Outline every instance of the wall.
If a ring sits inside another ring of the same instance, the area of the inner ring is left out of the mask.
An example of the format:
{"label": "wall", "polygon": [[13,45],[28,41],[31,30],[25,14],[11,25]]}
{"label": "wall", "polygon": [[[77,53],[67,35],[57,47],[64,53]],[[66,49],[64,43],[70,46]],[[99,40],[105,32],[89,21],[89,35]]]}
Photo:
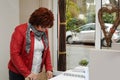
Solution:
{"label": "wall", "polygon": [[9,48],[10,38],[14,28],[18,23],[19,25],[19,0],[0,0],[0,37],[1,35],[0,42],[0,80],[8,80],[8,70],[7,66],[9,58]]}
{"label": "wall", "polygon": [[39,0],[34,0],[36,1],[32,0],[20,0],[20,23],[23,23],[28,22],[29,17],[33,11],[39,7]]}
{"label": "wall", "polygon": [[120,68],[119,70],[120,66],[120,51],[108,50],[95,50],[91,52],[90,57],[90,68],[89,66],[90,74],[90,80],[120,80],[120,74],[119,76],[120,72]]}

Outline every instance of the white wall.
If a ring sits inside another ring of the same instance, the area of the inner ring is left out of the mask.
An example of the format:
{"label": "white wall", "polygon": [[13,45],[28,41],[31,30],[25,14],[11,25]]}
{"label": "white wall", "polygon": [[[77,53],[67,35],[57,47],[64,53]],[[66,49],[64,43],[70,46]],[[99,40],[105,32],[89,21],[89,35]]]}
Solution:
{"label": "white wall", "polygon": [[28,20],[33,11],[39,7],[39,1],[41,0],[34,0],[36,1],[32,0],[20,0],[20,23],[24,23],[29,21]]}
{"label": "white wall", "polygon": [[89,66],[90,74],[89,72],[90,76],[90,80],[120,80],[120,74],[119,76],[120,72],[120,51],[106,50],[96,50],[89,52],[91,53],[90,56],[90,68]]}
{"label": "white wall", "polygon": [[1,35],[0,42],[0,80],[8,80],[8,68],[7,68],[9,57],[9,46],[11,34],[12,33],[15,26],[19,24],[19,0],[0,0],[0,37]]}

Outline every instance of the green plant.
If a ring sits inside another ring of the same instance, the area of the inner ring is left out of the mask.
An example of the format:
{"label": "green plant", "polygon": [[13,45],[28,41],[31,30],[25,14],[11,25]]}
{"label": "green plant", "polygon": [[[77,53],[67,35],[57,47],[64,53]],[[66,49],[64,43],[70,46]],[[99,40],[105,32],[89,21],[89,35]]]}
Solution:
{"label": "green plant", "polygon": [[103,19],[105,23],[114,23],[114,21],[116,18],[116,14],[114,13],[110,14],[108,13],[104,13],[103,15]]}
{"label": "green plant", "polygon": [[[84,20],[81,20],[76,18],[71,18],[69,21],[67,21],[67,25],[66,25],[67,27],[66,30],[68,31],[68,30],[76,30],[78,32],[80,31],[79,28],[80,26],[85,24],[85,21]],[[78,28],[78,29],[77,28]],[[77,30],[76,29],[77,29]]]}
{"label": "green plant", "polygon": [[83,66],[87,66],[89,62],[87,61],[89,60],[83,59],[79,62],[79,65]]}

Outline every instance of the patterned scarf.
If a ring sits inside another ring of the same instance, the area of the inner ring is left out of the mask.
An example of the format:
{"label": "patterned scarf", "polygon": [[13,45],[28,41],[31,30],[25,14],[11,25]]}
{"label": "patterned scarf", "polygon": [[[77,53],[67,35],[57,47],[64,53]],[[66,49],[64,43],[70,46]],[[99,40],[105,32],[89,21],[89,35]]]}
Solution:
{"label": "patterned scarf", "polygon": [[34,28],[34,26],[32,26],[29,22],[26,34],[26,52],[29,53],[30,49],[31,40],[30,39],[30,30],[31,28],[34,33],[36,38],[36,39],[41,40],[42,38],[42,36],[46,47],[47,49],[48,45],[48,40],[45,32],[39,31]]}

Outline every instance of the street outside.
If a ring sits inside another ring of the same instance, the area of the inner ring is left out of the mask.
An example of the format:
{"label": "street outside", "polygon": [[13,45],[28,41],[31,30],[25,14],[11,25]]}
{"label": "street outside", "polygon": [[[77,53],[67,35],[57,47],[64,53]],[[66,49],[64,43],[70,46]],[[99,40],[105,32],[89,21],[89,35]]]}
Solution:
{"label": "street outside", "polygon": [[[79,62],[83,59],[85,59],[89,61],[89,54],[91,53],[95,53],[91,51],[97,50],[95,49],[95,45],[93,44],[82,44],[78,43],[80,44],[66,44],[66,48],[67,60],[67,69],[69,69],[73,68],[77,66],[79,66]],[[112,47],[102,47],[103,50],[110,50],[115,51],[119,50],[120,44],[120,43],[112,43]]]}

